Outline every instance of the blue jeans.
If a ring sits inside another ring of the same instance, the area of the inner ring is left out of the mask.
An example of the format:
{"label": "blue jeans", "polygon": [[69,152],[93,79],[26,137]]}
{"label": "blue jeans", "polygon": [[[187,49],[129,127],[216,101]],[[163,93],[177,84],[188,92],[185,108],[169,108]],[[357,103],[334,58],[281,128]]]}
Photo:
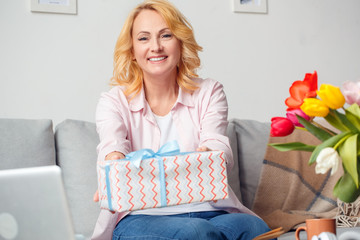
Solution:
{"label": "blue jeans", "polygon": [[193,240],[232,239],[250,240],[259,235],[270,230],[266,223],[257,217],[248,214],[236,213],[231,214],[224,211],[211,211],[207,212],[198,212],[164,216],[152,215],[128,215],[118,223],[113,233],[113,240],[124,240],[129,239],[133,240],[148,239],[159,239],[163,240],[188,239]]}

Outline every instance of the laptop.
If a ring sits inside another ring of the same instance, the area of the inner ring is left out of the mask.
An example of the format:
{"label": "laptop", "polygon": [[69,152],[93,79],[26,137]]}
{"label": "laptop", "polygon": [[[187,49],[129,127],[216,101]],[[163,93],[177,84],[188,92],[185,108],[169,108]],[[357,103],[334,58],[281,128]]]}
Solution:
{"label": "laptop", "polygon": [[16,169],[4,170],[0,170],[0,240],[10,240],[14,239],[19,240],[44,240],[71,240],[75,239],[74,231],[61,174],[61,170],[57,165],[48,166]]}

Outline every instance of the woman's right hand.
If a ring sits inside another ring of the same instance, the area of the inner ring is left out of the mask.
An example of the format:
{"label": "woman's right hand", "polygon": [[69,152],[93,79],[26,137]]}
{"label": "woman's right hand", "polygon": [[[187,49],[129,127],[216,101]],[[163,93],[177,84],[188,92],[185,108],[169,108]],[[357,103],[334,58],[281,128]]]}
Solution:
{"label": "woman's right hand", "polygon": [[[106,155],[105,160],[114,160],[121,159],[125,158],[125,155],[120,152],[115,151],[113,152],[112,152]],[[100,201],[99,200],[99,194],[98,190],[97,190],[94,195],[93,197],[93,201],[96,202]]]}
{"label": "woman's right hand", "polygon": [[116,160],[125,158],[125,155],[120,152],[115,151],[113,152],[112,152],[106,155],[105,160]]}

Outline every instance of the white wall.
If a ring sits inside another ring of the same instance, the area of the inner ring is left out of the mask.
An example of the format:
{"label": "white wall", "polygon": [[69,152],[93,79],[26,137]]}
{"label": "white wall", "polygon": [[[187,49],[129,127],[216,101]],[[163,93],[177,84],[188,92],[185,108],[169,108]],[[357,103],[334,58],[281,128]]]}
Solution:
{"label": "white wall", "polygon": [[[269,121],[272,116],[284,115],[286,107],[283,102],[288,95],[288,89],[293,81],[303,78],[306,72],[318,71],[319,83],[330,83],[339,85],[346,80],[360,80],[360,0],[268,0],[268,14],[254,14],[232,13],[231,0],[171,0],[190,21],[194,27],[197,40],[203,47],[201,76],[214,78],[224,84],[230,108],[230,117]],[[30,0],[0,0],[0,118],[46,118],[53,119],[55,125],[67,118],[94,121],[94,111],[100,92],[109,89],[108,82],[112,74],[112,54],[115,42],[127,13],[141,0],[78,0],[78,15],[72,15],[35,13],[30,12]]]}

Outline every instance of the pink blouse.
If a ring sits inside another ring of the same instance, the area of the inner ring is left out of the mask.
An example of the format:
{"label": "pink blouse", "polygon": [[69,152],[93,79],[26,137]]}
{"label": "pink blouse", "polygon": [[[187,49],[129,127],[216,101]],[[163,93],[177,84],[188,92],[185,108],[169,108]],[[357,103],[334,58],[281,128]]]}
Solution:
{"label": "pink blouse", "polygon": [[[179,135],[178,143],[182,152],[195,151],[197,147],[204,146],[210,149],[224,151],[228,170],[232,169],[233,163],[232,151],[230,147],[229,140],[226,136],[228,108],[226,97],[223,90],[223,86],[217,81],[210,79],[193,79],[200,86],[196,91],[191,94],[179,88],[178,99],[171,110],[173,121],[178,131]],[[144,148],[149,148],[156,152],[160,147],[160,130],[157,125],[155,118],[145,98],[144,89],[129,102],[123,92],[123,87],[117,86],[106,93],[102,94],[97,107],[96,116],[96,123],[97,129],[100,139],[100,143],[97,148],[98,154],[98,160],[104,160],[106,155],[114,151],[116,151],[126,154]],[[112,238],[112,233],[116,225],[127,213],[112,213],[106,210],[101,210],[92,238],[104,240]],[[216,202],[211,202],[214,208],[225,210],[229,212],[241,212],[256,215],[240,203],[231,189],[229,189],[229,198],[225,200],[220,200]]]}

